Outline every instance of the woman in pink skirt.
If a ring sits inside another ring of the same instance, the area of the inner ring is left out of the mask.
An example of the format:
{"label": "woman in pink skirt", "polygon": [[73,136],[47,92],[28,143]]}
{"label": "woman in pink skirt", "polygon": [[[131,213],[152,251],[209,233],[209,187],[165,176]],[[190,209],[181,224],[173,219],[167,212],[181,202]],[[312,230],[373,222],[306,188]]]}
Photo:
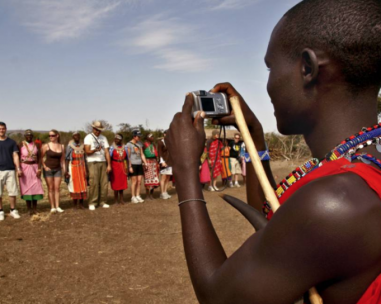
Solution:
{"label": "woman in pink skirt", "polygon": [[41,161],[40,152],[33,140],[33,133],[30,129],[25,131],[25,140],[21,143],[19,147],[21,164],[22,175],[19,179],[20,188],[21,192],[21,198],[25,200],[27,205],[28,210],[31,215],[36,214],[37,205],[37,201],[42,199],[44,192],[42,187],[41,176]]}
{"label": "woman in pink skirt", "polygon": [[200,162],[201,163],[200,168],[200,183],[204,185],[209,183],[211,179],[209,165],[208,154],[206,146],[205,145],[204,151],[201,157]]}

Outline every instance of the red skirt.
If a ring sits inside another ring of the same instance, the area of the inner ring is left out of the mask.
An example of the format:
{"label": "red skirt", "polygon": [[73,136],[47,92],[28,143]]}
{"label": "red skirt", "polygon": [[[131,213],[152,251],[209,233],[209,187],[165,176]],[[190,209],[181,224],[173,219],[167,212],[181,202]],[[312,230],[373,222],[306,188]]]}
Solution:
{"label": "red skirt", "polygon": [[112,172],[110,174],[110,181],[112,190],[116,191],[125,190],[128,188],[127,179],[126,169],[125,164],[126,163],[122,162],[111,161]]}

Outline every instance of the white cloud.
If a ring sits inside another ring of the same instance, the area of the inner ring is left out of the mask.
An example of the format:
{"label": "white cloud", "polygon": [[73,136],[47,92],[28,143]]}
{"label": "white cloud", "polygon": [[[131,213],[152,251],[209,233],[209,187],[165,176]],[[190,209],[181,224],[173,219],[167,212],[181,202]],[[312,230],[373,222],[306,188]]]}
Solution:
{"label": "white cloud", "polygon": [[194,27],[184,24],[179,18],[169,18],[165,15],[159,14],[155,16],[151,16],[149,20],[142,21],[133,27],[129,29],[125,33],[128,37],[120,43],[123,47],[138,53],[148,53],[155,57],[158,62],[153,68],[169,71],[184,72],[198,72],[211,67],[212,60],[206,58],[201,54],[193,49],[196,44],[194,40],[195,34],[198,29]]}
{"label": "white cloud", "polygon": [[184,72],[197,72],[208,69],[211,67],[212,60],[205,59],[193,52],[185,50],[177,49],[164,49],[157,53],[158,55],[164,62],[155,66],[155,68],[169,71]]}
{"label": "white cloud", "polygon": [[211,8],[211,10],[223,10],[240,9],[245,7],[259,2],[263,0],[213,0],[209,2],[211,2],[215,3]]}
{"label": "white cloud", "polygon": [[100,22],[116,9],[120,4],[120,0],[16,0],[15,6],[20,15],[23,24],[31,30],[43,36],[48,43],[78,38],[86,34],[91,30],[99,26]]}

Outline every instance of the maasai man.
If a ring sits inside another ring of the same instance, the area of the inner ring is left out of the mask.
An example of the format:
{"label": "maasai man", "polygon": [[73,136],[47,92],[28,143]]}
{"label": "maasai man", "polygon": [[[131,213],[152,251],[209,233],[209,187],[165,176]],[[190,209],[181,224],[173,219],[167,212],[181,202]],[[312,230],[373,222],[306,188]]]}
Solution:
{"label": "maasai man", "polygon": [[[227,257],[211,222],[198,179],[198,161],[203,149],[204,131],[204,113],[198,113],[193,123],[192,116],[193,96],[187,96],[182,112],[176,115],[170,127],[167,144],[171,153],[178,192],[185,252],[194,289],[200,303],[293,303],[315,285],[325,304],[381,303],[381,188],[380,151],[381,125],[377,125],[377,97],[381,84],[381,0],[304,0],[284,15],[273,31],[265,59],[270,71],[267,89],[274,107],[279,132],[283,134],[303,134],[314,158],[292,172],[276,190],[282,205],[267,225],[257,226],[257,231],[235,252]],[[225,92],[229,98],[235,96],[239,99],[248,128],[260,154],[267,150],[262,126],[240,94],[228,83],[215,85],[211,92]],[[264,196],[251,164],[247,169],[247,185],[248,203],[260,209]],[[230,115],[213,121],[214,124],[235,125],[234,112]],[[269,161],[262,161],[272,185],[276,187],[270,169]]]}
{"label": "maasai man", "polygon": [[71,197],[73,201],[74,207],[82,209],[84,208],[84,200],[87,199],[87,191],[88,183],[87,185],[88,170],[86,162],[86,157],[84,148],[84,144],[80,142],[81,137],[79,132],[74,132],[72,136],[73,138],[68,144],[66,151],[66,158],[65,162],[66,168],[66,173],[65,177],[68,181],[68,188]]}
{"label": "maasai man", "polygon": [[154,199],[153,195],[154,189],[160,185],[159,176],[158,156],[158,152],[154,143],[155,138],[152,133],[148,134],[145,142],[144,143],[143,151],[146,159],[146,169],[144,172],[145,183],[146,193],[146,199],[150,200]]}
{"label": "maasai man", "polygon": [[19,178],[19,182],[21,193],[21,198],[25,200],[27,205],[28,212],[32,215],[37,214],[37,201],[43,199],[44,190],[43,189],[41,179],[41,158],[40,151],[38,147],[33,140],[33,134],[32,130],[28,129],[24,133],[25,140],[19,145],[21,168],[23,175]]}
{"label": "maasai man", "polygon": [[217,185],[217,178],[221,175],[222,171],[221,154],[221,149],[223,146],[219,138],[219,133],[221,133],[217,130],[212,131],[212,136],[207,145],[211,168],[211,179],[210,184],[208,189],[209,191],[213,191],[218,190]]}
{"label": "maasai man", "polygon": [[222,168],[221,172],[221,176],[224,183],[230,183],[232,179],[232,173],[231,169],[232,167],[230,155],[231,151],[231,147],[229,146],[229,142],[226,138],[221,148],[221,168]]}
{"label": "maasai man", "polygon": [[114,202],[119,205],[124,205],[123,194],[124,190],[128,189],[127,178],[128,174],[127,169],[129,165],[128,162],[128,153],[127,148],[123,144],[123,135],[119,133],[115,135],[114,141],[109,150],[110,154],[112,170],[110,173],[110,182],[112,190],[114,190]]}

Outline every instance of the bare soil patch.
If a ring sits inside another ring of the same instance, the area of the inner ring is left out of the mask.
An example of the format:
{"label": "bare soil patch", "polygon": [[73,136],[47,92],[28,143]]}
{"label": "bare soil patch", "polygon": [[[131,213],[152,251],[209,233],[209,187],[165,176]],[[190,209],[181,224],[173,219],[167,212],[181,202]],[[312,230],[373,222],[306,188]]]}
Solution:
{"label": "bare soil patch", "polygon": [[[99,208],[93,212],[73,209],[66,188],[63,183],[62,190],[62,208],[66,211],[62,214],[49,214],[50,206],[46,200],[39,204],[39,215],[31,217],[26,213],[25,203],[18,198],[18,208],[21,214],[21,220],[15,220],[7,216],[0,224],[0,303],[153,303],[173,303],[192,304],[197,303],[189,277],[182,245],[181,229],[175,189],[171,189],[172,198],[168,200],[157,199],[140,204],[113,205],[108,209]],[[205,198],[208,202],[208,209],[215,228],[228,255],[235,251],[253,232],[252,228],[241,215],[224,202],[216,193],[205,191]],[[288,162],[273,162],[274,174],[281,180],[295,165]],[[229,188],[223,192],[245,200],[245,187]],[[126,190],[125,197],[126,201],[130,199],[130,193]],[[155,195],[160,196],[157,189]],[[4,207],[8,214],[8,206]],[[112,202],[110,189],[110,202]]]}

